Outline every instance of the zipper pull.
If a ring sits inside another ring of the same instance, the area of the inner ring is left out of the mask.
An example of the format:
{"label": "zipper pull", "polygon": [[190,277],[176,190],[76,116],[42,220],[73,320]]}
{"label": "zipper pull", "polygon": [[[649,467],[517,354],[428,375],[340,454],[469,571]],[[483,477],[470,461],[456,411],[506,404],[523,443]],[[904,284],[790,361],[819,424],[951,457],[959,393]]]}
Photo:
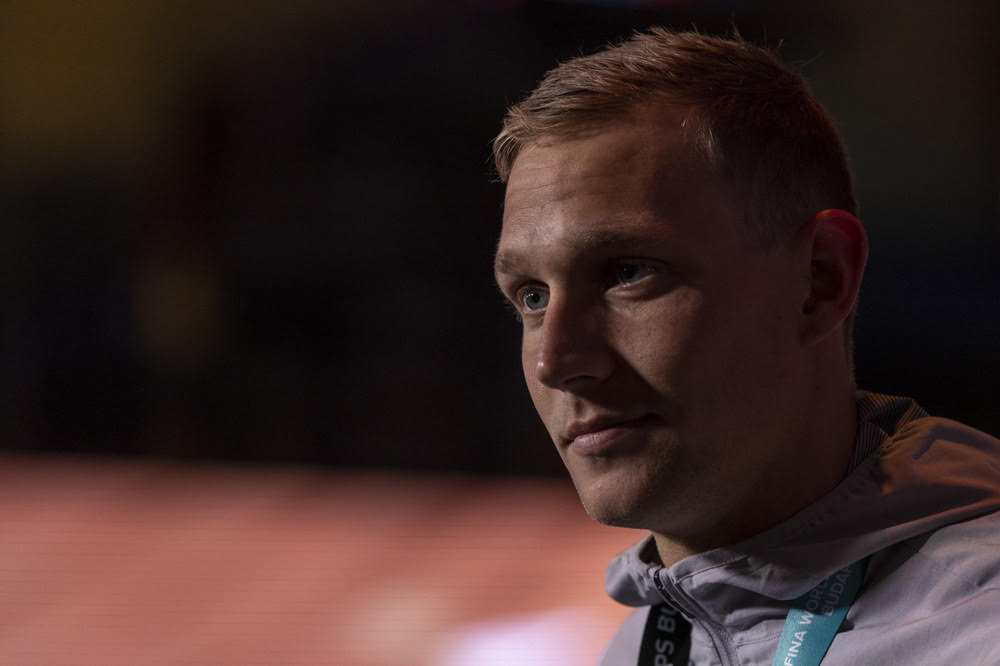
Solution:
{"label": "zipper pull", "polygon": [[671,607],[675,609],[685,618],[689,621],[693,621],[695,617],[685,610],[683,605],[677,603],[673,595],[669,592],[667,587],[662,580],[660,576],[665,575],[665,567],[661,567],[651,572],[655,585],[661,596]]}

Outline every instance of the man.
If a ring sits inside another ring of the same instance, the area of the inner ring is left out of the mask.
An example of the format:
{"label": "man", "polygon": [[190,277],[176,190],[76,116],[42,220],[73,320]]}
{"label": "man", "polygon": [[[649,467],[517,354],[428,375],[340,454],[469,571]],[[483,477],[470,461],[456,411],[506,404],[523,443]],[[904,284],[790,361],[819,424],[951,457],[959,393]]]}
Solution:
{"label": "man", "polygon": [[503,224],[495,265],[497,282],[523,322],[522,363],[528,390],[590,516],[604,524],[649,529],[650,535],[612,560],[605,585],[613,599],[638,608],[624,623],[605,653],[602,664],[891,664],[1000,663],[1000,582],[1000,441],[960,424],[928,416],[911,400],[855,391],[850,327],[867,254],[844,149],[833,124],[803,82],[769,52],[741,41],[656,29],[596,54],[571,60],[551,71],[527,99],[510,109],[494,145],[497,169],[507,186]]}

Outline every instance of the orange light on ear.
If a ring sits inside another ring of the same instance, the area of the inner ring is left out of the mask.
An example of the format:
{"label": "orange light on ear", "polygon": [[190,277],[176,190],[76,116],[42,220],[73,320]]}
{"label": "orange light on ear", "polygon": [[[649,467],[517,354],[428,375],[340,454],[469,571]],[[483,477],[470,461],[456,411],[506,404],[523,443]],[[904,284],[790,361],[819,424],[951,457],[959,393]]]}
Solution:
{"label": "orange light on ear", "polygon": [[808,254],[810,277],[810,291],[803,304],[801,326],[802,339],[810,344],[823,340],[836,328],[846,321],[844,342],[849,348],[849,333],[868,253],[867,235],[860,221],[852,213],[839,209],[826,209],[817,214],[803,237],[803,248]]}

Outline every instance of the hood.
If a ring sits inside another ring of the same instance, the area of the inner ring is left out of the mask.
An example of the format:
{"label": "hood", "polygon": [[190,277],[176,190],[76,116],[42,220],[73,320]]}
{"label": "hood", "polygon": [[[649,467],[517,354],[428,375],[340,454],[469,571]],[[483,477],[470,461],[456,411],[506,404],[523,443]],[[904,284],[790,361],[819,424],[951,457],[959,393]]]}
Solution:
{"label": "hood", "polygon": [[[788,520],[742,543],[686,557],[665,571],[671,582],[708,616],[724,624],[741,605],[759,604],[762,597],[784,602],[799,597],[835,571],[890,546],[941,527],[1000,510],[1000,440],[951,420],[930,417],[910,399],[858,392],[858,432],[853,469],[833,491]],[[661,568],[653,554],[651,534],[614,558],[607,569],[606,590],[613,599],[631,607],[662,603],[651,573]]]}

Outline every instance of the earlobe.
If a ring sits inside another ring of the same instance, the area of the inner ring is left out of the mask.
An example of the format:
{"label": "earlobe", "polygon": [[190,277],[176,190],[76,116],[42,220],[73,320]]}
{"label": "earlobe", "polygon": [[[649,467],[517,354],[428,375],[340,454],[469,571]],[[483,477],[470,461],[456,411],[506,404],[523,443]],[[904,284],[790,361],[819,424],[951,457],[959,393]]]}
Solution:
{"label": "earlobe", "polygon": [[811,224],[811,243],[809,256],[810,286],[808,295],[802,305],[800,329],[803,343],[809,345],[817,343],[839,329],[854,307],[867,258],[868,246],[867,237],[861,223],[854,215],[840,209],[828,209],[817,214]]}

